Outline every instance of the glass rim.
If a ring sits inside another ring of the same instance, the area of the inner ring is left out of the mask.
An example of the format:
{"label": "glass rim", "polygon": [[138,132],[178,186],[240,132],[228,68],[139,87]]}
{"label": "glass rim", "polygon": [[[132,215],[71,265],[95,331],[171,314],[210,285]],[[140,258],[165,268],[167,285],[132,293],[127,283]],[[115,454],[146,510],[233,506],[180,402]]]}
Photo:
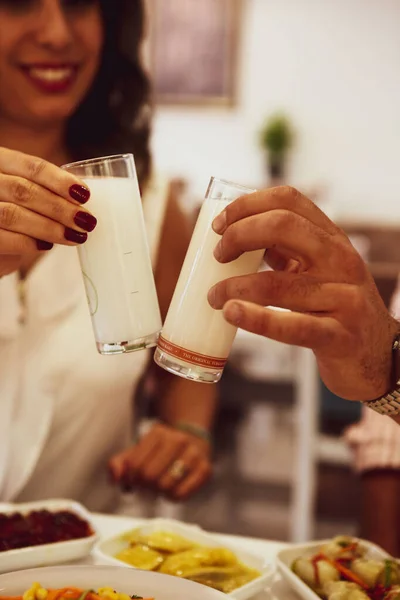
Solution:
{"label": "glass rim", "polygon": [[245,191],[247,194],[256,192],[257,190],[256,188],[252,188],[224,179],[219,178],[214,176],[212,176],[209,183],[208,190],[210,190],[211,186],[215,183],[217,183],[237,189]]}
{"label": "glass rim", "polygon": [[100,157],[73,162],[65,164],[61,166],[62,169],[75,168],[90,166],[95,166],[104,163],[110,163],[122,160],[133,158],[133,153],[125,153],[123,154],[117,154],[108,156]]}

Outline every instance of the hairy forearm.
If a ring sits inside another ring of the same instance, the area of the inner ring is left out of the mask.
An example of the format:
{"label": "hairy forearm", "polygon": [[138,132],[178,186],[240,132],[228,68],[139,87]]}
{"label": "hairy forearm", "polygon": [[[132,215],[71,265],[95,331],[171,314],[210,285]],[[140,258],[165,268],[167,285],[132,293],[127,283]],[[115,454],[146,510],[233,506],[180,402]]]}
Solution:
{"label": "hairy forearm", "polygon": [[162,383],[159,387],[160,391],[158,403],[158,410],[160,418],[166,422],[172,425],[182,421],[188,423],[201,427],[208,430],[212,427],[216,410],[218,397],[218,386],[192,382],[167,373],[162,375]]}

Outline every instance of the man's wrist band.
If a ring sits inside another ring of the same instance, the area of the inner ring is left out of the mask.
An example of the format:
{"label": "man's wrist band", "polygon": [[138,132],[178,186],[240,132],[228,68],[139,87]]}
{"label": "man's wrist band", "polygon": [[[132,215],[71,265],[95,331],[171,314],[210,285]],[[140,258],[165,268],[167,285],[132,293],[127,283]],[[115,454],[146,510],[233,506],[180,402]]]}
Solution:
{"label": "man's wrist band", "polygon": [[400,335],[397,335],[392,346],[392,389],[382,397],[369,401],[362,402],[363,404],[381,415],[394,416],[400,414],[400,379],[396,381],[396,367],[397,355],[400,350]]}

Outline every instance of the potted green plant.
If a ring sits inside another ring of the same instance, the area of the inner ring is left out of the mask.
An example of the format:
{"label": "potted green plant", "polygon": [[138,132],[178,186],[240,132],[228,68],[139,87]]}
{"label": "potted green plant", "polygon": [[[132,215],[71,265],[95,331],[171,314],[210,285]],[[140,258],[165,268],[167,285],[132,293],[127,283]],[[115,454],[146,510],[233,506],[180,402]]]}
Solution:
{"label": "potted green plant", "polygon": [[267,155],[269,174],[272,180],[283,180],[285,176],[285,171],[287,158],[287,154],[291,147],[293,142],[293,133],[291,125],[287,117],[282,114],[276,114],[269,118],[262,129],[261,134],[261,144]]}

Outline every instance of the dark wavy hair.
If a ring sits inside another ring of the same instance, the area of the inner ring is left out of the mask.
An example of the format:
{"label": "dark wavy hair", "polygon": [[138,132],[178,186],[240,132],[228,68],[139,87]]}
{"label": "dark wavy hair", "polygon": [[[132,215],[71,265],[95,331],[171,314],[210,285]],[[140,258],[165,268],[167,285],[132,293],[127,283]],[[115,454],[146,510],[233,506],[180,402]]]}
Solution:
{"label": "dark wavy hair", "polygon": [[141,61],[141,43],[144,35],[145,21],[144,0],[99,0],[104,24],[105,40],[101,64],[97,75],[90,91],[74,115],[70,118],[67,129],[67,147],[76,161],[97,156],[129,152],[134,154],[139,179],[141,186],[145,185],[151,171],[151,161],[149,145],[151,122],[150,83]]}

